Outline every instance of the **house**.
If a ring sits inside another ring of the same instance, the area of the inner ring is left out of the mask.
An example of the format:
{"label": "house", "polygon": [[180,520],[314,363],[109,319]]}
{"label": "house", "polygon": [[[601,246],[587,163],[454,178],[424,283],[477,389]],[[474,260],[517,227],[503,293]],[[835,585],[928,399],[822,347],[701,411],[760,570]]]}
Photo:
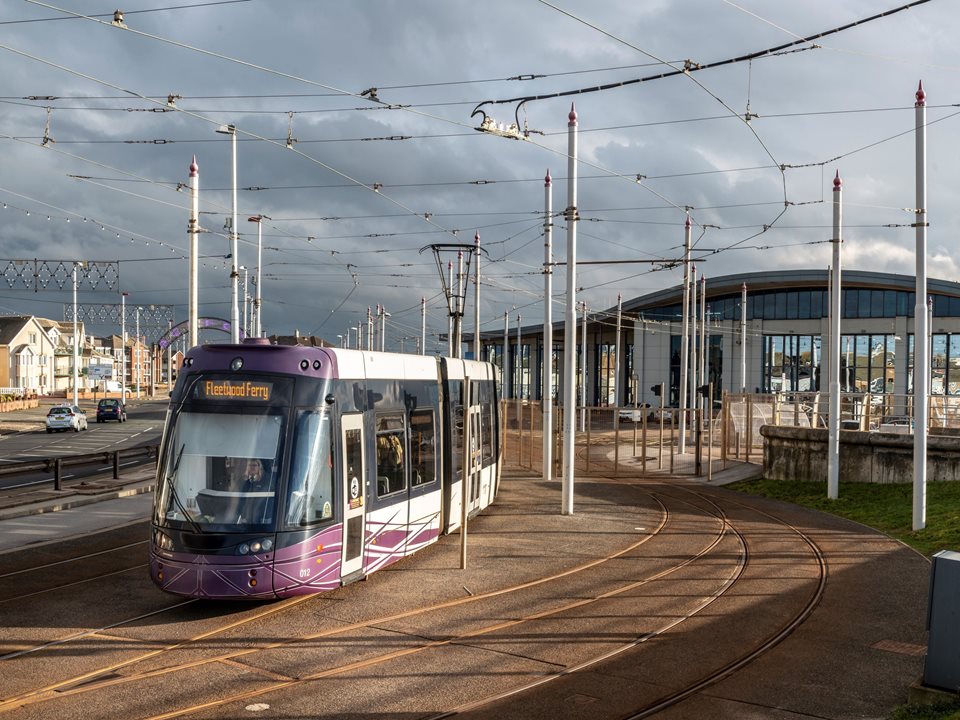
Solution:
{"label": "house", "polygon": [[42,324],[34,316],[9,316],[0,318],[0,389],[39,394],[48,394],[55,389],[55,363],[56,341],[51,338]]}
{"label": "house", "polygon": [[[48,392],[59,393],[70,392],[73,387],[74,339],[74,322],[58,321],[45,318],[36,318],[54,344],[54,363],[53,384]],[[89,364],[93,346],[85,341],[84,324],[81,322],[77,324],[76,335],[79,339],[79,346],[76,351],[78,358],[78,389],[82,391],[87,387],[86,379],[87,373],[86,369]]]}

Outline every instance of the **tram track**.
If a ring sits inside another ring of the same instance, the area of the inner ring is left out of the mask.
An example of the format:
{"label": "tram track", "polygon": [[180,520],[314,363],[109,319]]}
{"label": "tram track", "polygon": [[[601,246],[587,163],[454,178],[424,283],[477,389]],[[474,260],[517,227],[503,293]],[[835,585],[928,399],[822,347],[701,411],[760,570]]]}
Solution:
{"label": "tram track", "polygon": [[[669,519],[669,511],[655,499],[660,508],[660,516],[657,527],[636,542],[610,554],[553,574],[485,593],[455,599],[367,620],[309,635],[227,653],[182,664],[175,664],[144,673],[115,676],[119,671],[150,659],[155,660],[159,655],[185,649],[249,622],[260,619],[259,615],[244,621],[233,623],[192,638],[115,663],[39,688],[3,699],[0,703],[0,712],[57,697],[123,684],[215,663],[234,662],[239,658],[258,653],[383,625],[400,620],[514,593],[578,574],[626,555],[659,535]],[[459,638],[451,638],[444,644],[454,642]],[[100,683],[97,678],[111,676]],[[490,627],[483,632],[490,632],[497,628]],[[388,660],[390,656],[385,656],[380,662]],[[307,598],[296,598],[301,601]]]}
{"label": "tram track", "polygon": [[[740,558],[724,580],[680,617],[673,618],[621,645],[570,666],[554,669],[533,683],[504,694],[493,695],[434,717],[471,713],[496,704],[503,699],[557,681],[620,656],[670,632],[674,628],[701,613],[733,588],[749,566],[748,542],[709,497],[697,495],[698,502],[714,506],[713,514],[700,507],[703,518],[711,514],[718,524],[717,531],[700,551],[635,581],[536,612],[473,627],[467,631],[436,639],[392,627],[400,621],[513,593],[577,574],[624,557],[669,530],[672,513],[667,504],[683,503],[694,508],[694,495],[685,489],[686,500],[645,486],[643,490],[661,506],[659,525],[652,532],[619,551],[563,571],[490,592],[377,617],[317,633],[258,646],[123,675],[118,672],[151,658],[155,660],[226,631],[225,627],[165,648],[0,701],[0,712],[30,705],[43,709],[46,702],[54,699],[66,702],[69,698],[137,683],[154,682],[206,666],[246,668],[259,676],[256,687],[148,716],[153,720],[186,716],[278,693],[297,691],[319,681],[362,674],[430,651],[439,652],[456,647],[476,648],[483,639],[503,633],[522,633],[522,628],[578,612],[629,595],[632,591],[668,578],[711,554],[725,538],[736,538]],[[260,654],[304,646],[373,629],[404,633],[409,645],[363,657],[315,672],[292,675],[282,667],[249,662]],[[660,703],[674,704],[729,675],[767,650],[758,648],[752,655],[720,670],[680,693],[660,699]],[[638,713],[627,717],[647,717]],[[793,628],[784,630],[784,638]],[[239,629],[245,622],[232,626]],[[771,641],[775,646],[782,638]]]}
{"label": "tram track", "polygon": [[[423,652],[465,645],[485,636],[581,609],[624,594],[677,572],[712,552],[729,533],[725,519],[716,517],[718,529],[711,541],[688,557],[644,578],[586,598],[579,597],[571,602],[536,613],[528,613],[512,619],[474,628],[469,631],[438,639],[424,639],[410,647],[379,654],[298,677],[277,681],[270,685],[153,717],[175,717],[293,687],[308,685],[319,680],[363,671]],[[87,677],[81,686],[64,687],[55,695],[60,698],[163,676],[213,663],[236,664],[243,658],[271,650],[354,633],[365,628],[383,628],[398,620],[460,605],[472,604],[574,575],[624,556],[650,540],[660,536],[670,516],[658,499],[662,509],[661,520],[655,532],[617,552],[565,571],[493,592],[417,609],[387,617],[375,618],[348,626],[265,646],[233,652],[180,665],[170,666],[141,674],[106,678],[101,682]],[[284,677],[275,669],[265,671],[269,677]]]}
{"label": "tram track", "polygon": [[[474,647],[470,643],[486,636],[506,630],[514,630],[523,625],[581,610],[602,602],[616,598],[660,580],[664,580],[711,554],[729,534],[731,527],[722,513],[712,516],[719,521],[719,528],[707,544],[694,554],[646,577],[586,598],[579,598],[556,607],[484,626],[453,636],[378,655],[337,667],[328,668],[318,672],[275,682],[271,685],[167,712],[150,716],[147,720],[170,720],[234,703],[243,702],[281,691],[311,684],[320,680],[369,670],[396,660],[407,659],[416,654],[460,646]],[[739,576],[746,564],[745,545],[738,533],[734,533],[743,552],[730,575],[692,612],[666,623],[663,627],[635,639],[629,647],[655,637],[698,613],[730,588]],[[608,657],[622,652],[625,647],[604,655]],[[542,682],[548,682],[556,673],[550,673]],[[436,717],[444,717],[449,714],[445,713]]]}
{"label": "tram track", "polygon": [[[821,601],[827,580],[827,565],[823,552],[810,535],[784,519],[745,503],[724,497],[724,501],[764,516],[796,534],[810,550],[817,570],[816,585],[806,601],[795,613],[769,632],[760,642],[714,669],[672,691],[647,702],[628,713],[617,713],[613,716],[625,720],[642,720],[671,708],[740,671],[777,646],[809,618]],[[489,712],[505,702],[549,683],[555,683],[600,665],[623,653],[636,649],[653,638],[642,636],[613,650],[519,687],[467,703],[443,713],[431,716],[428,720],[439,720],[456,716],[470,717],[474,713]],[[675,622],[665,625],[660,634],[664,634],[708,607],[734,586],[734,581],[713,596],[706,599],[698,609]],[[735,531],[747,547],[747,539],[739,531]],[[696,495],[712,502],[704,493],[697,492]],[[746,561],[737,579],[747,570]],[[555,694],[562,695],[564,691],[554,688]],[[692,493],[691,489],[677,486]]]}

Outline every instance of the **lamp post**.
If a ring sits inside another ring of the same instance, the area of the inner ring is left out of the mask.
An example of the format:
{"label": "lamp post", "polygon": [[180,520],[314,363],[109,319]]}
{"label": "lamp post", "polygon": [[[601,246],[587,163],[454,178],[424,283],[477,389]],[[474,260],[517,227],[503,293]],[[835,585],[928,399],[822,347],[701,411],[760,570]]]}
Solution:
{"label": "lamp post", "polygon": [[199,169],[195,155],[189,168],[189,179],[191,199],[191,210],[188,222],[189,252],[188,312],[189,340],[190,347],[196,346],[198,341],[198,260],[199,216]]}
{"label": "lamp post", "polygon": [[241,266],[237,269],[243,273],[242,290],[242,303],[241,322],[243,333],[245,337],[249,335],[248,297],[247,287],[248,281],[248,270],[246,266]]}
{"label": "lamp post", "polygon": [[262,214],[249,217],[247,221],[256,223],[258,229],[257,258],[256,277],[255,281],[256,285],[256,290],[254,302],[254,314],[255,316],[254,337],[262,337],[261,304],[261,278],[262,256],[262,220],[271,218]]}
{"label": "lamp post", "polygon": [[231,240],[231,279],[232,291],[231,314],[231,343],[239,344],[239,325],[238,282],[239,278],[238,267],[237,197],[237,174],[236,127],[230,124],[218,126],[217,133],[231,135],[232,199],[232,222],[230,230]]}
{"label": "lamp post", "polygon": [[140,399],[140,388],[141,372],[142,368],[141,363],[140,336],[140,316],[141,308],[139,305],[136,309],[136,362],[135,366],[136,372],[136,395],[137,399]]}
{"label": "lamp post", "polygon": [[121,401],[125,406],[126,396],[126,355],[127,343],[125,325],[125,303],[128,292],[121,292],[121,303]]}
{"label": "lamp post", "polygon": [[77,308],[77,267],[85,267],[85,263],[81,261],[75,261],[73,265],[72,275],[73,285],[73,312],[74,318],[73,341],[73,371],[72,375],[73,385],[73,404],[78,405],[78,393],[79,371],[78,367],[79,359],[79,330]]}

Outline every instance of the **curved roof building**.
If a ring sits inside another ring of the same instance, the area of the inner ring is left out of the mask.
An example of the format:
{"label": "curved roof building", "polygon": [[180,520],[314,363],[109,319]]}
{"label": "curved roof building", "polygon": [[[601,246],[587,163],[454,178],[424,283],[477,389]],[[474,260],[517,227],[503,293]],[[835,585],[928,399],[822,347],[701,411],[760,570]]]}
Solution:
{"label": "curved roof building", "polygon": [[[727,392],[809,391],[819,389],[822,353],[829,330],[829,273],[825,269],[743,273],[712,278],[697,284],[697,317],[706,316],[705,328],[698,324],[696,348],[697,385],[713,384],[715,397]],[[651,388],[663,382],[667,404],[677,405],[679,398],[683,287],[679,285],[622,302],[621,343],[616,338],[616,307],[586,313],[586,373],[578,360],[581,387],[586,386],[585,400],[588,405],[625,405],[656,401]],[[913,276],[852,270],[842,272],[841,323],[841,388],[848,391],[905,395],[912,392],[913,324],[916,285]],[[927,308],[931,315],[931,390],[933,394],[960,394],[960,282],[929,279]],[[540,398],[543,339],[543,325],[528,325],[517,332],[515,327],[503,335],[484,333],[485,353],[499,362],[506,337],[510,349],[507,397]],[[553,326],[554,384],[562,379],[563,322]],[[582,326],[578,328],[578,357],[582,343]]]}

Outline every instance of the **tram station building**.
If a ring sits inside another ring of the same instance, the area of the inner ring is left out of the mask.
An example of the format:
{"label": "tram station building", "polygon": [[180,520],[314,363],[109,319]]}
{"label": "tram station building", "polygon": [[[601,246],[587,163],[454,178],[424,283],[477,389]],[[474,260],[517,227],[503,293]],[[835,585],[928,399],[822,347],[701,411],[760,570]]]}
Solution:
{"label": "tram station building", "polygon": [[[734,274],[706,281],[706,332],[708,382],[713,382],[716,399],[726,392],[816,391],[821,388],[821,368],[829,334],[829,274],[827,270],[793,270]],[[677,286],[622,302],[620,343],[616,337],[617,307],[586,313],[586,373],[582,366],[582,315],[577,314],[578,402],[600,407],[641,403],[660,404],[651,387],[665,383],[665,404],[677,407],[679,398],[683,287]],[[912,393],[915,278],[907,275],[846,270],[842,274],[841,321],[841,391],[902,395]],[[960,283],[930,278],[927,288],[931,335],[931,394],[960,396]],[[483,333],[484,357],[501,365],[505,338],[510,372],[504,397],[541,400],[544,336],[542,324],[508,328],[505,334]],[[555,399],[562,402],[563,342],[562,314],[552,331]],[[743,287],[746,286],[746,325],[742,325]],[[620,383],[615,382],[618,352]]]}

